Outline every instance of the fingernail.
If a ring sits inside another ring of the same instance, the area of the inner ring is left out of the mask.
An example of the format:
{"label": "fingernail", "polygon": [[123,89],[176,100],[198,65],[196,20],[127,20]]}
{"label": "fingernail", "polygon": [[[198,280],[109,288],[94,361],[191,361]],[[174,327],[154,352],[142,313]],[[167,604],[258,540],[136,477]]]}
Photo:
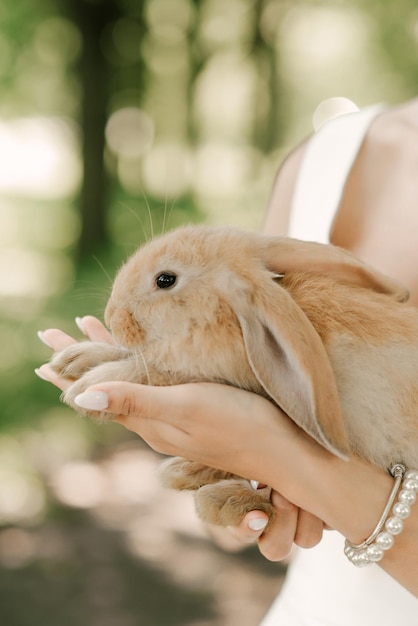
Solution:
{"label": "fingernail", "polygon": [[38,337],[44,344],[50,348],[52,348],[52,347],[45,338],[44,333],[43,331],[38,331],[37,333]]}
{"label": "fingernail", "polygon": [[96,392],[85,392],[76,396],[74,400],[75,404],[81,408],[89,409],[94,410],[104,410],[108,407],[109,403],[108,396],[105,392],[98,391]]}
{"label": "fingernail", "polygon": [[252,519],[248,524],[248,525],[251,530],[258,531],[265,529],[268,523],[268,520],[260,518],[255,518],[257,519]]}
{"label": "fingernail", "polygon": [[250,480],[250,484],[253,490],[257,490],[258,488],[259,482],[255,480]]}
{"label": "fingernail", "polygon": [[75,317],[75,322],[80,331],[85,335],[86,335],[85,328],[84,330],[82,319],[81,317]]}
{"label": "fingernail", "polygon": [[50,382],[49,380],[43,373],[39,368],[35,368],[34,372],[39,378],[48,382]]}

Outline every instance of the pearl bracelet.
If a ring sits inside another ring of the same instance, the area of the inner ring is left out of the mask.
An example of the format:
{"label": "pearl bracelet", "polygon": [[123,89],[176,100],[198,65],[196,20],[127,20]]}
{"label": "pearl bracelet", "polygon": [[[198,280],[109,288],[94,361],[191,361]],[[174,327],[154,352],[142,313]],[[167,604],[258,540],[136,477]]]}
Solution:
{"label": "pearl bracelet", "polygon": [[[351,563],[358,567],[367,566],[382,559],[385,551],[391,548],[394,544],[394,537],[403,531],[403,520],[410,515],[411,507],[416,501],[418,489],[418,470],[407,470],[400,462],[390,470],[391,475],[396,479],[387,503],[376,527],[370,536],[360,544],[355,545],[346,539],[344,552]],[[399,500],[393,505],[397,495]],[[388,516],[392,509],[392,517]]]}

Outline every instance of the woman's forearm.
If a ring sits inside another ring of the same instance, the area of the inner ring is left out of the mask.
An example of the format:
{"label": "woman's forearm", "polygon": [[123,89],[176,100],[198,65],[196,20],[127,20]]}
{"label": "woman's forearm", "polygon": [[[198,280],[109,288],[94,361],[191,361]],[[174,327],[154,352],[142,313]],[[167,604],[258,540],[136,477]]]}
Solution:
{"label": "woman's forearm", "polygon": [[[294,483],[287,486],[283,485],[281,480],[276,478],[273,486],[285,494],[290,486],[292,499],[297,505],[310,511],[325,522],[329,526],[339,531],[350,541],[355,544],[361,543],[372,533],[386,505],[395,480],[386,472],[357,457],[353,457],[348,461],[341,460],[324,451],[314,442],[305,439],[302,445],[300,459],[286,459],[286,463],[294,463],[297,478]],[[404,522],[404,530],[395,537],[394,546],[385,552],[384,558],[377,564],[418,598],[418,561],[416,550],[418,543],[418,504],[411,506],[411,514]],[[298,464],[304,467],[298,472]],[[306,471],[308,465],[310,470]]]}

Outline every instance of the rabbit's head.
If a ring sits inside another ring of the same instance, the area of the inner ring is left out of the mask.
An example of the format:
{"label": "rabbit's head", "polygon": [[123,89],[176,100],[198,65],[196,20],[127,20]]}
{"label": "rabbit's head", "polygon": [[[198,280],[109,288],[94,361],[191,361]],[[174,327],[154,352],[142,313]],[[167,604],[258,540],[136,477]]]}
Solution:
{"label": "rabbit's head", "polygon": [[230,228],[214,228],[202,226],[189,226],[171,232],[146,244],[127,261],[116,277],[105,315],[106,321],[117,341],[129,349],[157,346],[160,357],[188,361],[189,369],[195,372],[195,380],[220,380],[245,387],[247,377],[255,379],[262,390],[300,426],[327,448],[340,456],[347,456],[349,451],[332,368],[320,337],[307,317],[280,283],[282,275],[297,270],[301,270],[337,276],[341,281],[389,294],[399,300],[406,299],[406,292],[391,280],[368,268],[351,256],[338,248],[283,238],[271,238]]}
{"label": "rabbit's head", "polygon": [[232,229],[214,229],[202,227],[185,227],[153,240],[139,249],[120,270],[114,282],[112,293],[105,312],[106,321],[119,342],[130,349],[166,338],[170,339],[188,332],[190,339],[203,326],[214,331],[215,325],[228,323],[225,315],[240,288],[247,289],[251,282],[241,280],[241,274],[245,276],[245,266],[255,262],[254,255],[250,256],[248,239]]}

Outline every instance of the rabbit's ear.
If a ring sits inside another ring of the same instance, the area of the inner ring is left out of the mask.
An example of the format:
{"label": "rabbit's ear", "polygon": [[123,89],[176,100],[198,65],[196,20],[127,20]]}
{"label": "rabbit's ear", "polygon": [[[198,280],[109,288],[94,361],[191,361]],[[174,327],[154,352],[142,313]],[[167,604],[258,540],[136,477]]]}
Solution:
{"label": "rabbit's ear", "polygon": [[362,262],[350,253],[336,246],[303,241],[295,239],[278,237],[268,239],[264,252],[266,266],[273,271],[285,274],[290,271],[296,270],[334,276],[343,282],[373,290],[379,293],[385,294],[400,302],[408,301],[409,295],[408,290],[394,280]]}
{"label": "rabbit's ear", "polygon": [[263,297],[255,297],[256,301],[244,303],[235,312],[239,320],[250,365],[256,377],[269,396],[292,420],[331,452],[346,460],[350,453],[348,441],[341,413],[337,389],[331,365],[321,339],[307,317],[290,296],[287,291],[272,282],[274,293]]}

